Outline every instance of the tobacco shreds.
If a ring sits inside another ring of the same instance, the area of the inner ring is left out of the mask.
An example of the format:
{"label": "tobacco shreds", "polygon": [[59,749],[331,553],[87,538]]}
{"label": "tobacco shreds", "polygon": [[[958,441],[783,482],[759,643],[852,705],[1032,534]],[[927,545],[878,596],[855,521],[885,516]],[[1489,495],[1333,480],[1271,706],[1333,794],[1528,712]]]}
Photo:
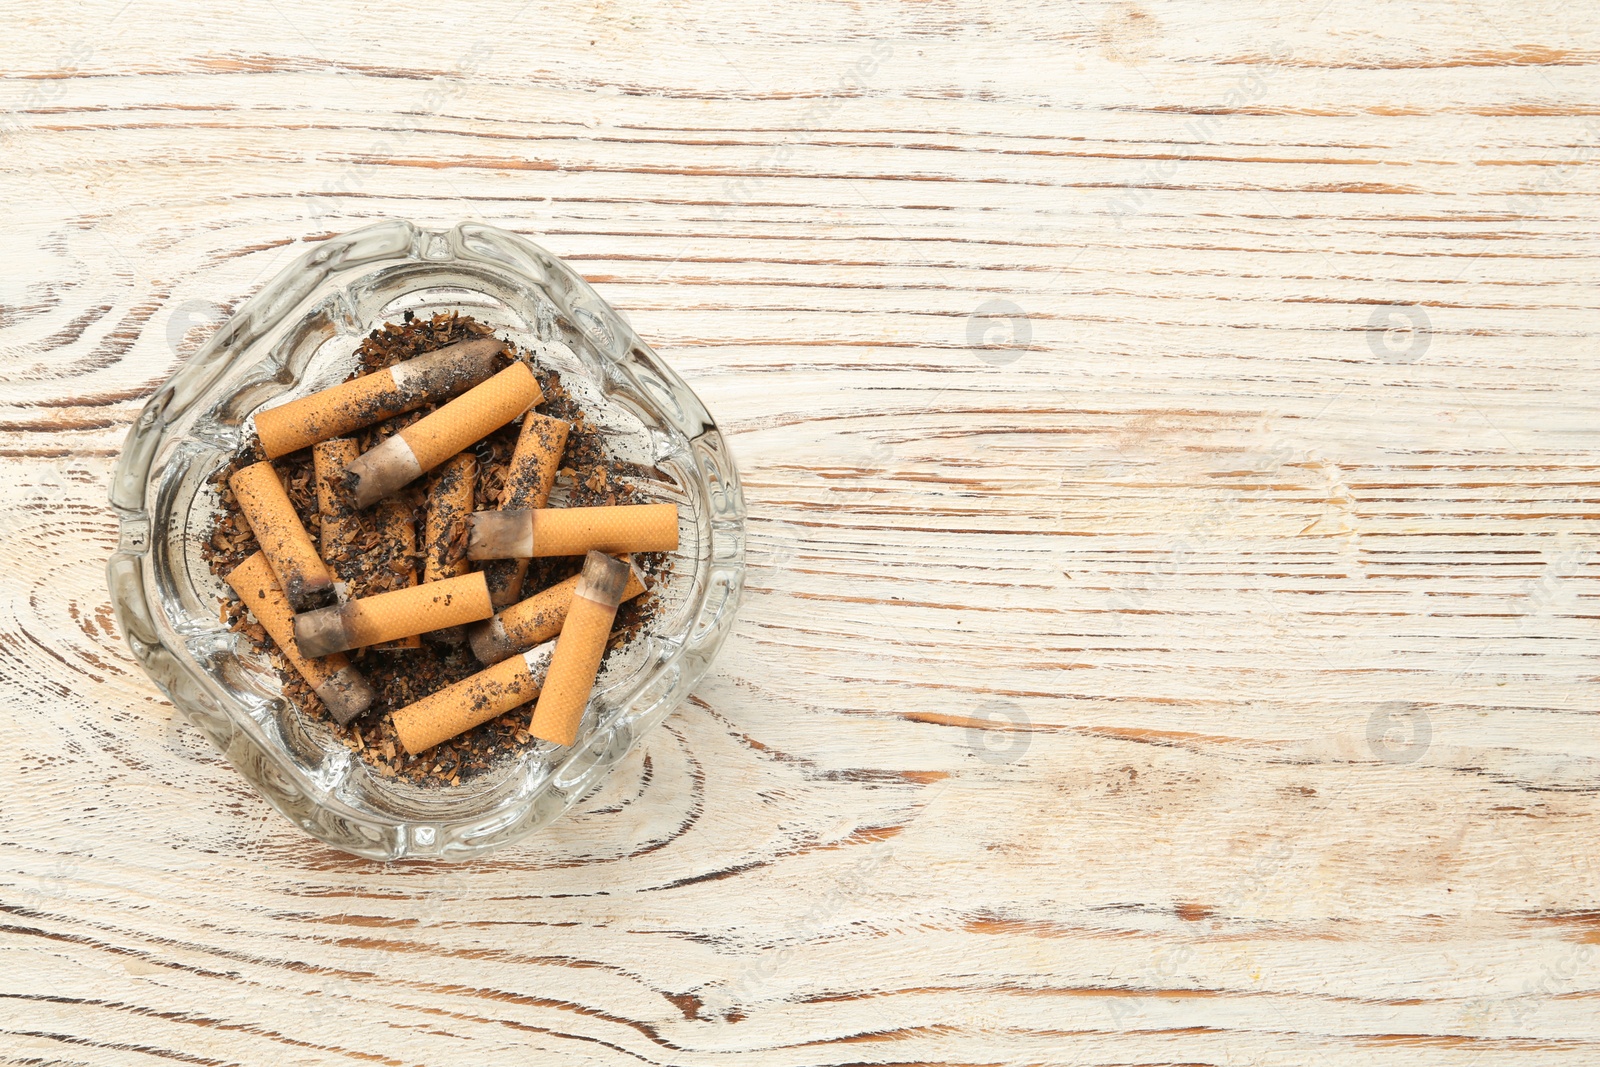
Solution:
{"label": "tobacco shreds", "polygon": [[[455,785],[527,748],[534,741],[526,730],[531,710],[526,704],[417,756],[408,756],[396,737],[389,713],[484,669],[468,650],[423,636],[421,648],[390,650],[363,649],[349,654],[378,695],[371,708],[348,727],[338,727],[305,681],[293,670],[237,599],[221,598],[223,622],[278,669],[285,697],[307,716],[322,719],[347,748],[383,777],[399,777],[424,785]],[[573,423],[562,458],[560,482],[572,507],[640,502],[643,495],[618,475],[623,469],[607,452],[603,439],[553,371],[538,367],[509,341],[505,342],[534,368],[545,397],[535,410]],[[494,334],[492,328],[458,312],[418,319],[407,312],[403,323],[386,323],[361,342],[353,378],[461,341]],[[360,530],[353,543],[359,547],[330,562],[353,596],[366,596],[398,587],[412,567],[421,572],[421,558],[396,558],[392,540],[379,537],[371,508],[357,513]],[[210,478],[222,504],[201,554],[220,578],[259,548],[227,484],[233,471],[266,458],[258,441],[252,436],[233,459]],[[520,426],[519,419],[488,436],[473,448],[479,463],[474,494],[476,510],[496,509]],[[321,517],[318,508],[310,447],[279,458],[274,464],[287,484],[289,498],[314,540],[320,538]],[[520,596],[524,599],[578,572],[582,558],[533,559]],[[610,646],[613,650],[640,631],[655,606],[648,594],[621,605]],[[377,423],[353,435],[363,452],[433,410],[438,403]],[[400,492],[419,525],[423,514],[420,481]],[[650,576],[664,572],[665,553],[635,555],[635,562]]]}

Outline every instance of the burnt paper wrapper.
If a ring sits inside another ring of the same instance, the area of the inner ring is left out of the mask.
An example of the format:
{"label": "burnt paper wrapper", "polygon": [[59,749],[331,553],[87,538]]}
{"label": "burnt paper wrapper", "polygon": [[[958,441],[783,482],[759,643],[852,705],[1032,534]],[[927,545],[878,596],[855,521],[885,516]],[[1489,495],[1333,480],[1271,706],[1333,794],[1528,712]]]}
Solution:
{"label": "burnt paper wrapper", "polygon": [[237,470],[229,479],[229,485],[276,578],[280,588],[294,611],[310,610],[334,602],[333,576],[321,558],[287,495],[277,471],[268,460]]}
{"label": "burnt paper wrapper", "polygon": [[[501,611],[490,620],[473,626],[468,632],[473,654],[484,664],[497,663],[511,655],[557,636],[560,632],[582,575],[573,576]],[[625,601],[647,592],[648,585],[643,573],[627,558],[630,573],[621,597]]]}
{"label": "burnt paper wrapper", "polygon": [[230,571],[225,580],[292,667],[313,689],[336,720],[344,726],[368,708],[376,697],[371,687],[344,655],[336,653],[325,658],[308,658],[301,653],[294,636],[292,611],[263,553],[257,552]]}
{"label": "burnt paper wrapper", "polygon": [[525,414],[543,398],[536,376],[526,363],[514,362],[500,372],[416,421],[365,453],[348,467],[353,494],[359,507],[365,507],[467,449],[502,426]]}
{"label": "burnt paper wrapper", "polygon": [[619,606],[631,572],[629,562],[611,557],[599,552],[591,551],[587,555],[574,595],[614,609]]}
{"label": "burnt paper wrapper", "polygon": [[377,696],[368,682],[352,667],[348,666],[336,672],[314,690],[339,725],[346,726],[370,706]]}
{"label": "burnt paper wrapper", "polygon": [[294,617],[293,625],[295,642],[301,654],[309,658],[318,658],[349,649],[353,647],[344,613],[350,603],[346,603],[299,614]]}
{"label": "burnt paper wrapper", "polygon": [[257,435],[269,460],[415,409],[426,403],[449,398],[488,379],[505,364],[505,344],[491,337],[460,342],[265,410],[255,416]]}
{"label": "burnt paper wrapper", "polygon": [[395,434],[353,460],[345,470],[347,487],[358,508],[365,508],[410,483],[423,473],[414,452],[401,434]]}
{"label": "burnt paper wrapper", "polygon": [[528,558],[532,556],[533,532],[532,511],[524,509],[477,512],[471,517],[467,550],[468,559],[475,560],[509,558]]}

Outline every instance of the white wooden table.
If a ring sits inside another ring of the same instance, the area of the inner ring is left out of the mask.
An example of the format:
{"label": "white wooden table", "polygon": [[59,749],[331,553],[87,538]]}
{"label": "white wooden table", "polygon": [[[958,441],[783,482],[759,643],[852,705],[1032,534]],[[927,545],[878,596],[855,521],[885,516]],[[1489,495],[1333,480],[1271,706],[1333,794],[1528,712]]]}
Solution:
{"label": "white wooden table", "polygon": [[[335,4],[21,3],[0,49],[0,382],[0,1062],[24,1064],[1026,1064],[1600,1064],[1600,743],[1596,739],[1600,369],[1595,358],[1600,152],[1600,15],[1584,3],[888,3]],[[112,619],[101,570],[115,540],[107,476],[140,404],[240,301],[315,241],[388,215],[447,225],[467,216],[524,232],[575,264],[690,381],[729,430],[749,495],[754,574],[738,628],[709,679],[600,792],[537,840],[468,866],[369,865],[317,845],[267,808],[134,666]]]}

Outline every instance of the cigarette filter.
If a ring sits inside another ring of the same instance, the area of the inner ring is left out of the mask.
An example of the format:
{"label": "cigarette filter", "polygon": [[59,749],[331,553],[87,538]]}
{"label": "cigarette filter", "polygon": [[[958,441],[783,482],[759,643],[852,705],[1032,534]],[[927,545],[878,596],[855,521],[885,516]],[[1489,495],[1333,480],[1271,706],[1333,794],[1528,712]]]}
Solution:
{"label": "cigarette filter", "polygon": [[614,618],[629,576],[629,566],[620,560],[592,550],[587,556],[551,660],[549,669],[528,730],[537,737],[563,745],[573,744],[603,657]]}
{"label": "cigarette filter", "polygon": [[429,402],[449,398],[489,378],[503,363],[504,344],[493,337],[463,341],[256,414],[256,430],[268,458],[275,458],[411,410]]}
{"label": "cigarette filter", "polygon": [[665,503],[528,510],[485,511],[473,514],[467,554],[469,559],[545,557],[579,555],[589,552],[622,553],[675,550],[679,543],[677,506]]}
{"label": "cigarette filter", "polygon": [[[545,506],[556,479],[570,429],[570,422],[531,412],[524,419],[519,437],[508,466],[505,485],[499,503],[500,509],[539,509]],[[530,560],[514,559],[492,560],[483,567],[496,610],[509,606],[519,598]]]}
{"label": "cigarette filter", "polygon": [[522,655],[508,659],[394,712],[392,716],[397,735],[407,752],[415,755],[531,700],[538,695],[549,664],[553,644],[548,642]]}
{"label": "cigarette filter", "polygon": [[[501,611],[491,619],[472,627],[469,632],[472,652],[484,664],[497,663],[518,652],[552,638],[560,633],[581,575],[573,576]],[[629,575],[620,599],[625,602],[643,593],[647,589],[642,573],[629,560]]]}
{"label": "cigarette filter", "polygon": [[277,473],[270,462],[262,462],[238,470],[230,477],[229,484],[282,590],[294,610],[303,611],[323,606],[334,599],[333,576],[318,554],[286,493]]}
{"label": "cigarette filter", "polygon": [[298,615],[293,619],[296,642],[302,655],[315,657],[489,618],[493,612],[481,573],[474,573],[349,601],[344,604]]}
{"label": "cigarette filter", "polygon": [[520,415],[542,399],[540,386],[528,365],[516,361],[503,370],[378,444],[349,465],[348,472],[357,506],[363,508],[419,477]]}
{"label": "cigarette filter", "polygon": [[[367,571],[362,582],[353,586],[353,596],[363,598],[418,585],[415,501],[400,495],[381,500],[372,512],[377,534],[376,550],[386,563],[383,569],[377,572]],[[421,638],[413,635],[374,645],[382,651],[421,648]],[[388,578],[381,583],[375,580],[385,574],[395,576],[400,584],[391,588]]]}
{"label": "cigarette filter", "polygon": [[305,679],[339,725],[347,725],[370,706],[375,695],[369,684],[341,653],[311,660],[301,655],[294,639],[291,610],[263,553],[258,552],[241,563],[228,574],[226,580],[292,666]]}

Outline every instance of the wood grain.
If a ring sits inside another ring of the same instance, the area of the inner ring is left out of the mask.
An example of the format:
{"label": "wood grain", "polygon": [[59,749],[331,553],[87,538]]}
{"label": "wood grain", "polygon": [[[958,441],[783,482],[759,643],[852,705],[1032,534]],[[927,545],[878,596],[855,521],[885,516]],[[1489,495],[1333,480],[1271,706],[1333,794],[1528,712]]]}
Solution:
{"label": "wood grain", "polygon": [[[282,0],[227,10],[156,0],[63,6],[22,0],[0,61],[0,191],[10,248],[0,279],[0,707],[0,1062],[23,1064],[765,1064],[1592,1064],[1600,1061],[1600,746],[1595,729],[1600,469],[1595,279],[1600,259],[1600,13],[1576,3],[903,3],[399,5],[383,10]],[[133,663],[113,623],[101,571],[117,535],[105,498],[110,467],[142,402],[242,299],[317,240],[387,215],[446,225],[469,216],[525,233],[572,262],[694,386],[730,433],[750,497],[752,578],[738,628],[706,684],[596,795],[534,842],[465,867],[367,865],[317,846],[267,808],[175,713]]]}

